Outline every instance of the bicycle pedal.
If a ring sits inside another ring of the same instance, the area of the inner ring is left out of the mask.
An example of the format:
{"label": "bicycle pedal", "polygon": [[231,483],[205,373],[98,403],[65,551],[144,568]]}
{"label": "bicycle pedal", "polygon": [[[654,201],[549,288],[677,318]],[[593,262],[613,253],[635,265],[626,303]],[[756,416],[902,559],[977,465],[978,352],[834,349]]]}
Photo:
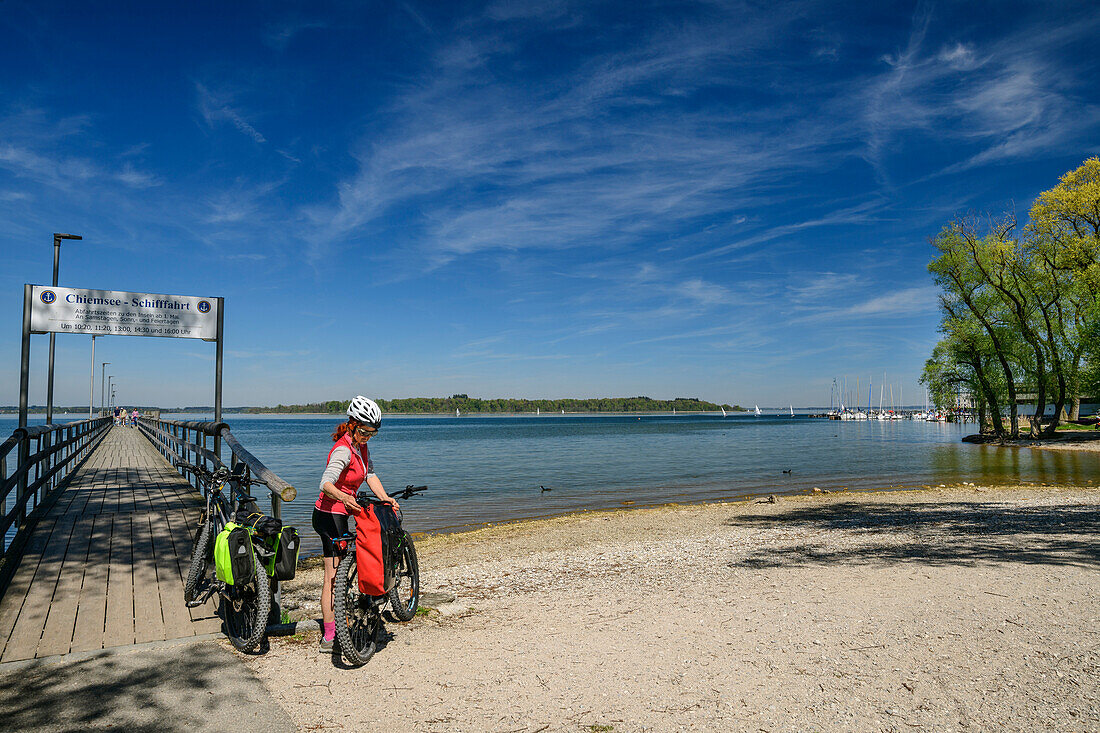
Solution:
{"label": "bicycle pedal", "polygon": [[217,587],[210,587],[200,597],[186,603],[187,608],[191,608],[198,607],[204,605],[217,591]]}

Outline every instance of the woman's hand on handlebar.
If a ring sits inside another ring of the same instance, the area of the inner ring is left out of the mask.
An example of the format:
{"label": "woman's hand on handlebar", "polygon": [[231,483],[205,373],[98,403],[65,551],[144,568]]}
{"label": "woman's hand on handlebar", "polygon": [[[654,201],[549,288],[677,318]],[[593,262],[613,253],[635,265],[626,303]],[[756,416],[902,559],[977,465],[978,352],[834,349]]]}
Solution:
{"label": "woman's hand on handlebar", "polygon": [[358,503],[354,497],[345,495],[341,499],[348,514],[357,515],[362,512],[362,508]]}

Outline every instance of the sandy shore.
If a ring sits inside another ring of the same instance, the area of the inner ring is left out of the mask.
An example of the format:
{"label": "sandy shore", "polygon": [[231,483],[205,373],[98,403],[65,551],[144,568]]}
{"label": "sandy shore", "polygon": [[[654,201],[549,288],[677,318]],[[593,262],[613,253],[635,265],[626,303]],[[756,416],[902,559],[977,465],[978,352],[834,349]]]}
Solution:
{"label": "sandy shore", "polygon": [[[499,526],[418,540],[424,590],[453,594],[457,600],[407,624],[387,623],[388,642],[364,668],[350,670],[316,650],[317,634],[273,640],[267,655],[243,658],[303,730],[527,731],[820,730],[1100,730],[1100,551],[1097,544],[1099,490],[1090,488],[994,489],[967,486],[927,491],[780,497],[777,503],[714,504],[585,514]],[[315,604],[319,570],[301,572],[287,596]]]}

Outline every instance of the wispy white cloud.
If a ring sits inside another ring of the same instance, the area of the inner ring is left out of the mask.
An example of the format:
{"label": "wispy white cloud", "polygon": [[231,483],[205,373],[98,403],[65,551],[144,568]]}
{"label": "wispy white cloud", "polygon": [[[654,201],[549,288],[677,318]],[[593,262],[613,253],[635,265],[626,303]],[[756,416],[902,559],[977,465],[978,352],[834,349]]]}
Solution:
{"label": "wispy white cloud", "polygon": [[1072,21],[1036,28],[1030,26],[1022,33],[994,39],[983,46],[973,42],[957,41],[935,50],[926,48],[926,38],[935,20],[929,6],[922,6],[915,14],[906,49],[882,56],[886,70],[872,79],[857,80],[847,101],[864,110],[861,121],[865,137],[865,157],[885,183],[889,181],[889,158],[903,150],[905,136],[915,132],[940,141],[980,149],[936,174],[952,174],[1003,160],[1032,156],[1060,148],[1092,128],[1100,116],[1095,105],[1072,92],[1070,82],[1075,68],[1059,63],[1057,51],[1072,43],[1084,43],[1100,29],[1099,17],[1074,17]]}
{"label": "wispy white cloud", "polygon": [[259,144],[267,142],[264,136],[245,119],[241,112],[232,105],[231,98],[227,95],[215,93],[199,82],[195,82],[195,86],[198,97],[197,103],[199,112],[208,126],[213,127],[220,122],[228,122],[243,134],[249,137]]}
{"label": "wispy white cloud", "polygon": [[931,285],[925,285],[898,289],[848,305],[823,308],[809,315],[791,319],[791,323],[801,323],[829,321],[840,324],[857,322],[864,318],[891,318],[915,316],[935,312],[938,308],[939,289]]}
{"label": "wispy white cloud", "polygon": [[824,300],[832,300],[858,290],[866,290],[868,283],[865,277],[852,273],[844,273],[826,272],[817,274],[808,275],[796,273],[791,277],[798,280],[788,288],[788,296],[793,303],[807,305],[818,305]]}
{"label": "wispy white cloud", "polygon": [[[763,125],[758,113],[715,115],[711,110],[686,111],[677,100],[714,84],[728,84],[727,65],[762,44],[782,21],[761,15],[739,27],[724,27],[721,32],[697,26],[658,35],[638,48],[597,56],[541,85],[506,81],[488,71],[488,60],[509,54],[514,42],[495,33],[470,33],[439,50],[430,82],[409,87],[387,112],[395,122],[386,133],[374,132],[353,151],[359,171],[339,184],[337,205],[311,207],[313,257],[322,260],[333,242],[368,235],[374,222],[403,210],[416,211],[423,245],[407,253],[435,268],[481,252],[588,247],[612,249],[655,235],[693,227],[696,220],[726,213],[731,221],[751,202],[761,200],[785,172],[828,164],[822,157],[805,155],[818,147],[836,134],[828,126],[797,122],[783,129]],[[801,119],[792,108],[789,119]]]}
{"label": "wispy white cloud", "polygon": [[[94,182],[102,185],[120,183],[130,188],[141,189],[159,185],[160,181],[155,175],[140,169],[128,159],[115,169],[110,163],[84,154],[68,154],[64,150],[77,150],[86,151],[98,147],[90,139],[90,117],[84,116],[54,118],[39,108],[23,108],[0,117],[0,169],[5,169],[15,176],[55,189],[66,189]],[[129,148],[118,157],[129,158]]]}
{"label": "wispy white cloud", "polygon": [[807,230],[821,227],[845,225],[864,225],[882,221],[881,213],[888,205],[883,199],[876,198],[873,200],[835,210],[815,218],[788,224],[761,228],[755,233],[715,248],[702,251],[685,258],[686,261],[712,257],[770,242]]}
{"label": "wispy white cloud", "polygon": [[270,46],[279,50],[284,50],[294,38],[307,31],[324,29],[330,26],[326,21],[316,19],[307,19],[297,16],[292,16],[267,26],[262,35],[264,42]]}

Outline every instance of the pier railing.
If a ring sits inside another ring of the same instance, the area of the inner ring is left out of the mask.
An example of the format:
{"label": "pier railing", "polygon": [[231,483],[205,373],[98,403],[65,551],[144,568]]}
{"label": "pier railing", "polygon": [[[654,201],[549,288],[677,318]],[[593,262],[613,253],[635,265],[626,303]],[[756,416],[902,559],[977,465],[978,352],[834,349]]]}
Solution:
{"label": "pier railing", "polygon": [[102,417],[58,425],[48,425],[18,428],[0,446],[0,547],[3,551],[0,572],[0,593],[6,585],[28,536],[56,493],[64,487],[76,468],[84,461],[112,425],[112,418]]}
{"label": "pier railing", "polygon": [[[169,461],[181,460],[206,467],[212,471],[224,466],[233,469],[240,464],[244,465],[246,476],[258,478],[266,483],[271,497],[272,516],[281,520],[281,502],[292,501],[296,496],[296,489],[269,469],[243,446],[233,435],[228,424],[221,422],[176,421],[149,417],[143,417],[138,420],[139,429]],[[184,475],[201,492],[202,488],[195,477],[188,472]],[[227,464],[223,458],[223,446],[229,450],[230,459]]]}

